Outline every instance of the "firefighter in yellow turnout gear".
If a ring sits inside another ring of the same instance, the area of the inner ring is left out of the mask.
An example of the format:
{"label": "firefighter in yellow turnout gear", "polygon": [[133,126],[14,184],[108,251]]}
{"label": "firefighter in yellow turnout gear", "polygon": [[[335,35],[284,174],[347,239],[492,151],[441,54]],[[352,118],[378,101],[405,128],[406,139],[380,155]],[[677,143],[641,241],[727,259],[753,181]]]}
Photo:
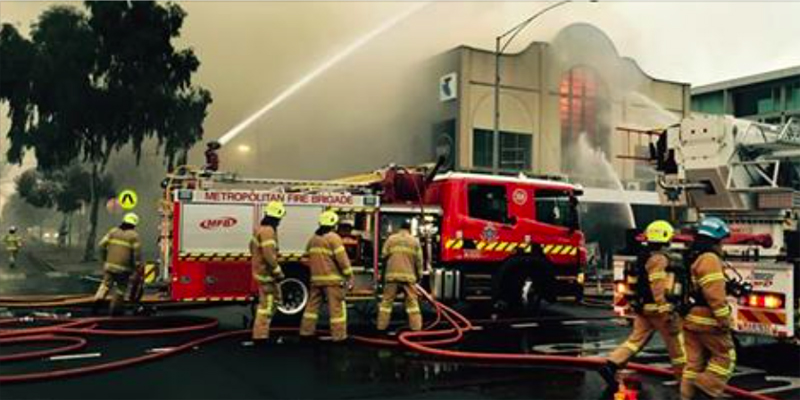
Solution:
{"label": "firefighter in yellow turnout gear", "polygon": [[119,227],[112,228],[101,240],[99,245],[104,263],[103,267],[104,275],[101,283],[94,297],[95,303],[92,312],[97,312],[101,303],[111,291],[111,298],[109,313],[114,316],[123,301],[129,296],[129,282],[132,275],[142,262],[140,237],[135,229],[139,222],[139,217],[133,213],[126,213]]}
{"label": "firefighter in yellow turnout gear", "polygon": [[345,294],[344,284],[346,279],[349,286],[353,286],[353,273],[347,253],[340,236],[334,231],[338,221],[338,215],[332,211],[324,211],[319,218],[319,227],[308,243],[307,247],[308,263],[311,273],[309,298],[301,321],[300,336],[309,337],[315,334],[318,317],[318,312],[324,297],[327,297],[330,320],[331,334],[335,342],[347,340],[347,324]]}
{"label": "firefighter in yellow turnout gear", "polygon": [[717,398],[722,395],[724,388],[734,371],[736,359],[736,354],[730,330],[732,321],[731,309],[726,300],[726,282],[722,259],[721,240],[730,235],[730,231],[726,223],[718,218],[710,217],[702,219],[699,223],[692,250],[696,257],[691,267],[691,282],[690,295],[692,303],[689,313],[685,318],[684,328],[688,361],[681,384],[681,398],[685,400],[701,398]]}
{"label": "firefighter in yellow turnout gear", "polygon": [[279,281],[283,279],[284,275],[278,262],[278,252],[277,229],[286,212],[283,203],[274,201],[267,204],[263,210],[263,216],[260,226],[256,229],[250,242],[251,262],[253,278],[258,283],[259,297],[258,304],[256,308],[252,332],[253,341],[264,341],[269,339],[270,324],[278,304],[281,300]]}
{"label": "firefighter in yellow turnout gear", "polygon": [[16,265],[16,258],[19,251],[22,247],[22,239],[17,233],[17,228],[14,226],[10,226],[8,234],[4,235],[3,241],[5,248],[8,253],[9,268],[14,268]]}
{"label": "firefighter in yellow turnout gear", "polygon": [[386,259],[385,282],[382,300],[379,307],[377,323],[378,330],[386,330],[390,321],[394,299],[401,288],[405,293],[405,306],[411,330],[417,331],[422,329],[422,318],[418,299],[418,295],[414,286],[422,275],[423,271],[423,261],[421,245],[417,239],[410,232],[410,222],[405,221],[398,232],[390,236],[386,241],[382,249],[382,257]]}
{"label": "firefighter in yellow turnout gear", "polygon": [[661,220],[650,223],[645,232],[648,244],[646,252],[640,255],[633,270],[625,273],[630,292],[630,301],[635,311],[633,330],[627,339],[609,355],[607,363],[599,372],[610,387],[616,391],[617,382],[615,378],[616,371],[642,350],[656,331],[660,334],[668,351],[676,378],[680,380],[686,361],[680,322],[672,304],[667,299],[668,286],[674,283],[674,276],[670,279],[668,273],[672,256],[666,251],[674,234],[674,229],[668,222]]}

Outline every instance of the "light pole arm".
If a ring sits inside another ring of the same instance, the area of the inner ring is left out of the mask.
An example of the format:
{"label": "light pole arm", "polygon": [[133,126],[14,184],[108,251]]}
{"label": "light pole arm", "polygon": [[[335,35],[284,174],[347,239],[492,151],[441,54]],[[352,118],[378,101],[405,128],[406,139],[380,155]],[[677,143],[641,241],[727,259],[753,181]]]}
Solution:
{"label": "light pole arm", "polygon": [[[496,37],[495,50],[494,105],[493,126],[492,169],[495,173],[499,172],[500,168],[500,89],[501,80],[500,67],[501,56],[505,50],[520,32],[526,28],[530,23],[540,16],[551,10],[570,2],[572,0],[564,0],[548,6],[533,15],[515,26],[501,35]],[[507,38],[504,43],[502,41]]]}

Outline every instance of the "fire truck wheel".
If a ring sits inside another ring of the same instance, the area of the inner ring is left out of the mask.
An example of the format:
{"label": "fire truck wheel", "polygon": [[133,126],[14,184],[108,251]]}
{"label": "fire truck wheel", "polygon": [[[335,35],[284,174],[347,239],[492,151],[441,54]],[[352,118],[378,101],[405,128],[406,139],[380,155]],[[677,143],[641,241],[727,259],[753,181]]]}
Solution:
{"label": "fire truck wheel", "polygon": [[550,300],[546,289],[552,278],[546,273],[548,269],[545,261],[538,260],[533,257],[517,257],[506,261],[503,267],[503,276],[500,288],[501,292],[499,298],[508,305],[509,310],[513,313],[526,314],[536,313],[541,308],[542,300]]}
{"label": "fire truck wheel", "polygon": [[288,316],[297,316],[303,311],[308,301],[309,294],[308,277],[299,272],[295,273],[288,273],[287,278],[280,282],[282,302],[277,308],[281,313]]}

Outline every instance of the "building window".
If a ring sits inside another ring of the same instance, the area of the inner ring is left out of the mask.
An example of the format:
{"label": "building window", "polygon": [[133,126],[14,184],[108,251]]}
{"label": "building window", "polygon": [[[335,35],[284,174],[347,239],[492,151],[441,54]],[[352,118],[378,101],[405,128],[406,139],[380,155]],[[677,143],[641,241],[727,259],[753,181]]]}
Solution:
{"label": "building window", "polygon": [[785,111],[800,111],[800,81],[796,81],[789,84],[785,86],[786,92],[786,102]]}
{"label": "building window", "polygon": [[692,100],[691,106],[694,111],[712,114],[724,114],[724,109],[723,92],[715,92],[695,96]]}
{"label": "building window", "polygon": [[772,86],[762,86],[754,88],[743,90],[734,94],[734,115],[737,117],[743,117],[761,115],[779,111],[780,107],[780,87]]}
{"label": "building window", "polygon": [[[500,169],[507,170],[531,170],[532,139],[532,135],[520,133],[504,132],[500,132]],[[477,168],[492,168],[493,150],[494,152],[493,139],[493,130],[475,129],[473,132],[473,165]]]}
{"label": "building window", "polygon": [[[610,126],[610,105],[607,98],[607,90],[594,70],[586,66],[577,66],[564,73],[559,84],[559,110],[562,136],[561,140],[562,148],[568,149],[575,144],[581,135],[585,135],[592,147],[603,150],[607,154],[611,155]],[[563,169],[570,171],[570,162],[569,157],[562,157]]]}
{"label": "building window", "polygon": [[477,184],[470,184],[468,187],[468,206],[469,216],[473,218],[501,223],[508,223],[506,187],[503,185]]}

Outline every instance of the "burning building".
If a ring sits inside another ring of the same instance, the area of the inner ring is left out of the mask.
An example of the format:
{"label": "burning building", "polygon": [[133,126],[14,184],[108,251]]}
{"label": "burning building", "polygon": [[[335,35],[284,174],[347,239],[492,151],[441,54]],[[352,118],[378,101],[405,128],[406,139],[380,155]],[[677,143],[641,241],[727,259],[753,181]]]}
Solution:
{"label": "burning building", "polygon": [[[440,102],[433,134],[437,153],[447,155],[449,168],[463,170],[492,170],[495,165],[495,145],[499,145],[497,165],[501,172],[564,176],[587,187],[583,202],[590,204],[585,219],[589,236],[606,237],[609,228],[622,229],[643,224],[667,213],[658,203],[652,171],[645,161],[649,143],[656,139],[645,132],[671,125],[690,113],[690,84],[657,79],[649,75],[639,67],[635,60],[621,56],[607,35],[592,25],[580,23],[563,28],[550,43],[534,42],[518,53],[500,56],[499,121],[499,144],[494,142],[495,76],[495,52],[462,46],[441,55],[436,66],[439,79]],[[600,223],[593,215],[609,216],[609,212],[619,214],[614,223]]]}
{"label": "burning building", "polygon": [[[582,140],[594,151],[602,152],[627,190],[646,189],[647,175],[643,176],[635,161],[647,149],[648,137],[640,131],[666,127],[689,113],[690,84],[657,79],[644,72],[634,60],[619,55],[613,43],[602,31],[589,24],[575,24],[562,29],[551,43],[533,42],[519,53],[502,55],[500,62],[499,128],[500,132],[499,164],[501,171],[522,171],[544,175],[568,175],[590,186],[606,187],[603,177],[581,176],[581,168],[572,151]],[[451,168],[472,170],[491,169],[493,162],[493,149],[495,56],[492,51],[461,46],[441,56],[437,68],[441,74],[439,122],[435,128],[435,140],[439,150],[449,152]]]}

